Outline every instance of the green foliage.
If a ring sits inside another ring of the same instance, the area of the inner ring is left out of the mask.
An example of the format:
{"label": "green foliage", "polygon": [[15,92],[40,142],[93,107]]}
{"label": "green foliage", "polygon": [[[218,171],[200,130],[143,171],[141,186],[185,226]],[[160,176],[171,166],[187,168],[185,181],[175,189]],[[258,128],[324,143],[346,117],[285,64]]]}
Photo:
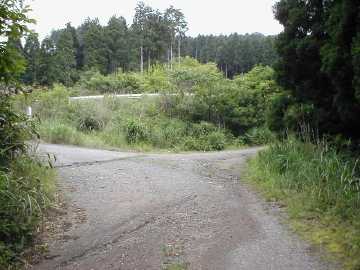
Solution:
{"label": "green foliage", "polygon": [[34,231],[40,220],[42,213],[49,204],[49,195],[51,195],[54,175],[51,169],[46,167],[34,156],[29,154],[30,149],[26,142],[28,140],[33,139],[36,134],[34,123],[26,118],[23,114],[16,113],[10,105],[9,98],[3,96],[0,102],[0,211],[0,269],[8,269],[9,265],[13,264],[17,262],[18,255],[24,248],[30,244]]}
{"label": "green foliage", "polygon": [[90,102],[77,102],[73,101],[69,106],[68,117],[71,122],[73,122],[78,130],[86,132],[89,131],[98,131],[103,129],[111,117],[111,112],[105,107],[100,104],[89,101]]}
{"label": "green foliage", "polygon": [[142,88],[144,78],[136,73],[124,73],[120,70],[116,73],[105,76],[97,72],[89,72],[83,75],[83,77],[80,82],[80,87],[88,90],[92,93],[107,94],[116,94],[135,93],[139,92],[139,89]]}
{"label": "green foliage", "polygon": [[76,145],[81,145],[81,144],[83,137],[82,137],[80,132],[78,132],[76,128],[71,126],[68,124],[59,122],[59,121],[53,122],[55,121],[44,121],[41,125],[39,129],[39,131],[41,134],[42,139],[48,142],[53,143],[66,143]]}
{"label": "green foliage", "polygon": [[68,99],[69,95],[68,91],[64,86],[60,85],[55,85],[51,90],[43,89],[39,89],[32,94],[27,96],[29,103],[33,105],[34,113],[41,119],[50,118],[63,117],[63,116],[69,105],[69,101]]}
{"label": "green foliage", "polygon": [[[12,269],[14,264],[18,264],[19,253],[30,244],[34,232],[40,220],[42,213],[49,204],[49,197],[51,193],[52,181],[54,177],[52,170],[46,167],[37,158],[29,154],[29,148],[26,141],[34,138],[36,134],[33,122],[27,119],[23,114],[15,112],[11,106],[9,94],[12,95],[14,91],[6,91],[11,88],[9,83],[16,84],[16,80],[24,68],[24,63],[20,52],[21,44],[20,40],[28,30],[28,24],[34,22],[26,17],[29,8],[23,6],[23,1],[11,0],[1,1],[0,10],[0,113],[0,269]],[[29,35],[25,51],[30,64],[28,68],[29,81],[33,82],[36,77],[38,65],[35,52],[39,49],[35,36]]]}
{"label": "green foliage", "polygon": [[321,140],[313,140],[314,136],[308,133],[303,133],[301,141],[291,136],[283,141],[274,143],[260,153],[250,164],[250,176],[262,188],[269,198],[274,198],[280,200],[287,205],[290,215],[298,229],[317,243],[324,245],[337,255],[344,259],[347,269],[358,269],[360,261],[358,260],[360,253],[360,239],[358,234],[360,223],[359,207],[360,203],[359,189],[360,189],[358,160],[350,158],[347,154],[339,152],[332,146]]}
{"label": "green foliage", "polygon": [[76,61],[75,39],[73,33],[74,30],[70,24],[67,24],[66,28],[63,31],[59,32],[56,43],[56,49],[55,60],[57,76],[59,82],[67,86],[71,85],[77,80]]}
{"label": "green foliage", "polygon": [[[34,81],[33,83],[38,83],[42,85],[52,85],[56,82],[58,81],[58,75],[57,71],[58,67],[57,63],[56,54],[55,44],[53,40],[49,38],[46,38],[42,41],[39,56],[39,73],[37,78],[37,82]],[[27,74],[27,72],[24,76],[25,77],[32,77]],[[35,58],[34,61],[36,61]]]}
{"label": "green foliage", "polygon": [[33,157],[23,155],[11,162],[7,172],[0,170],[0,264],[0,269],[8,269],[9,265],[17,261],[17,254],[23,250],[31,241],[33,233],[39,222],[45,208],[49,205],[52,192],[54,187],[53,182],[54,174],[52,170],[43,166],[40,161],[36,161]]}
{"label": "green foliage", "polygon": [[[350,138],[359,139],[360,133],[352,127],[359,125],[360,102],[357,97],[358,93],[359,69],[359,26],[360,2],[347,0],[318,2],[314,0],[308,1],[293,1],[281,0],[275,6],[275,16],[284,27],[284,32],[280,34],[276,42],[280,60],[276,67],[277,81],[286,89],[290,90],[295,103],[304,104],[305,108],[300,105],[288,107],[293,111],[283,115],[291,115],[292,121],[297,121],[298,117],[292,117],[296,114],[308,114],[311,108],[313,118],[310,123],[322,133],[333,134],[340,133]],[[294,123],[290,126],[296,127],[298,123]]]}
{"label": "green foliage", "polygon": [[[234,141],[233,136],[243,136],[238,140],[243,144],[263,144],[268,142],[273,138],[271,132],[264,128],[267,109],[271,104],[270,100],[277,96],[278,88],[273,80],[273,70],[268,67],[260,66],[256,67],[250,72],[233,80],[225,79],[214,64],[200,64],[195,59],[183,58],[181,65],[174,64],[172,72],[161,66],[154,66],[151,72],[145,74],[120,72],[112,75],[105,76],[93,71],[89,71],[83,74],[79,86],[70,89],[57,85],[48,91],[44,89],[38,89],[28,97],[28,102],[33,103],[34,112],[43,122],[40,126],[43,139],[54,142],[81,144],[81,139],[85,140],[84,144],[91,143],[91,136],[95,145],[105,145],[119,147],[139,147],[147,145],[151,148],[196,150],[205,151],[221,150]],[[69,94],[91,87],[91,93],[107,92],[109,88],[118,89],[125,87],[127,82],[131,82],[140,91],[160,91],[160,96],[152,96],[134,100],[107,96],[103,100],[69,101]]]}
{"label": "green foliage", "polygon": [[276,61],[278,57],[274,46],[275,36],[265,36],[259,33],[240,35],[235,33],[228,36],[200,35],[196,37],[186,37],[183,43],[185,53],[183,54],[193,57],[202,63],[215,62],[221,71],[225,74],[227,78],[232,78],[239,74],[248,72],[255,66],[260,64],[272,66]]}
{"label": "green foliage", "polygon": [[0,100],[0,170],[8,165],[9,162],[25,152],[27,151],[27,147],[24,141],[30,139],[35,135],[36,135],[33,123],[27,119],[24,115],[14,112],[11,107],[10,103],[9,98],[3,96]]}
{"label": "green foliage", "polygon": [[241,142],[241,144],[246,145],[266,145],[271,143],[276,140],[276,138],[275,134],[265,127],[255,127],[246,132],[246,133],[239,138]]}
{"label": "green foliage", "polygon": [[[238,135],[244,134],[249,129],[265,125],[267,111],[271,104],[269,101],[279,90],[273,78],[274,74],[271,68],[262,66],[258,66],[248,73],[233,80],[225,80],[213,64],[202,65],[191,59],[186,59],[188,63],[175,68],[174,72],[175,82],[177,88],[180,95],[170,104],[166,108],[171,115],[175,114],[179,117],[185,117],[192,121],[208,121],[220,126],[226,127],[231,130],[233,134]],[[194,96],[180,96],[185,92],[190,92]]]}
{"label": "green foliage", "polygon": [[313,104],[303,103],[296,103],[294,99],[290,93],[284,92],[283,93],[279,93],[273,96],[270,101],[270,106],[267,107],[266,120],[267,125],[269,129],[282,135],[290,131],[300,131],[302,126],[311,123],[316,124],[316,111]]}
{"label": "green foliage", "polygon": [[140,88],[144,91],[151,93],[166,93],[173,92],[174,86],[164,66],[159,65],[155,65],[157,66],[154,66],[145,74],[143,78],[143,82]]}
{"label": "green foliage", "polygon": [[108,25],[104,28],[105,33],[105,37],[104,37],[107,48],[106,59],[107,57],[107,66],[106,73],[110,74],[116,72],[120,68],[124,69],[128,69],[131,55],[130,46],[129,32],[125,18],[121,17],[118,18],[114,16],[109,19]]}
{"label": "green foliage", "polygon": [[187,133],[187,137],[185,137],[183,146],[185,150],[208,151],[219,151],[224,149],[228,143],[228,141],[224,131],[215,127],[213,124],[206,122],[202,122],[198,124],[193,124],[188,127]]}
{"label": "green foliage", "polygon": [[[248,71],[258,64],[272,65],[277,57],[274,47],[274,37],[260,34],[243,35],[233,34],[229,36],[205,36],[201,35],[195,38],[185,36],[188,29],[186,19],[182,11],[171,6],[162,12],[147,5],[140,1],[135,8],[134,20],[129,27],[124,17],[111,16],[106,26],[102,26],[97,18],[87,18],[77,29],[68,24],[62,29],[55,30],[39,44],[38,40],[30,36],[24,50],[28,67],[22,79],[26,83],[46,85],[50,86],[54,83],[61,83],[65,85],[72,85],[79,80],[79,73],[97,69],[102,75],[116,74],[119,69],[126,71],[146,71],[154,74],[153,66],[166,63],[167,69],[171,70],[182,61],[181,56],[190,56],[202,63],[215,63],[228,79]],[[168,81],[164,81],[161,72],[158,76],[152,75],[144,86],[145,91],[168,91]],[[113,87],[109,88],[105,87],[106,91],[113,91]]]}
{"label": "green foliage", "polygon": [[106,51],[107,47],[105,41],[105,33],[104,29],[101,25],[98,18],[93,19],[87,18],[83,24],[79,27],[78,32],[79,40],[83,41],[82,42],[83,50],[83,65],[85,69],[94,69],[99,70],[103,75],[106,71],[107,65],[107,53]]}
{"label": "green foliage", "polygon": [[2,2],[0,8],[0,37],[2,38],[0,41],[0,83],[5,82],[7,83],[17,78],[17,77],[24,69],[24,62],[22,57],[15,45],[26,32],[28,32],[28,24],[33,23],[33,21],[27,17],[28,7],[23,5],[23,1],[17,0],[7,0]]}
{"label": "green foliage", "polygon": [[269,101],[280,89],[274,81],[274,71],[269,67],[261,66],[257,66],[246,74],[235,78],[234,82],[238,86],[230,98],[231,102],[236,105],[232,108],[228,106],[225,99],[223,111],[224,109],[230,116],[226,116],[230,126],[236,129],[244,131],[256,127],[264,126],[268,107],[270,106]]}
{"label": "green foliage", "polygon": [[133,119],[130,119],[126,124],[125,130],[126,132],[126,138],[128,142],[128,143],[132,144],[136,143],[143,142],[147,139],[147,133],[146,126],[142,123]]}
{"label": "green foliage", "polygon": [[165,265],[163,269],[166,270],[186,270],[188,269],[188,265],[185,263],[172,263],[174,264],[169,264]]}
{"label": "green foliage", "polygon": [[37,34],[31,33],[27,37],[23,51],[27,64],[26,70],[23,76],[23,81],[28,84],[33,84],[38,82],[39,81],[38,76],[39,78],[40,68],[40,45]]}

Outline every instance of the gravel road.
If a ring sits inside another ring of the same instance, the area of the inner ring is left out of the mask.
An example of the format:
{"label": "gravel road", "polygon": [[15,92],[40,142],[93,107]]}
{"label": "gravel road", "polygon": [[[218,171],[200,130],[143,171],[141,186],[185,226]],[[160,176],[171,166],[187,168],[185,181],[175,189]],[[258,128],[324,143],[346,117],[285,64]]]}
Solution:
{"label": "gravel road", "polygon": [[[64,213],[52,225],[53,233],[48,235],[49,252],[44,261],[32,268],[42,270],[48,269],[111,270],[191,269],[196,270],[312,270],[335,269],[322,260],[317,252],[290,232],[281,222],[280,210],[262,200],[241,181],[246,159],[257,152],[258,148],[214,153],[156,154],[126,153],[55,145],[40,145],[41,151],[55,154],[57,158],[56,164],[59,175],[59,189],[64,196],[65,208]],[[178,264],[184,268],[170,268]]]}

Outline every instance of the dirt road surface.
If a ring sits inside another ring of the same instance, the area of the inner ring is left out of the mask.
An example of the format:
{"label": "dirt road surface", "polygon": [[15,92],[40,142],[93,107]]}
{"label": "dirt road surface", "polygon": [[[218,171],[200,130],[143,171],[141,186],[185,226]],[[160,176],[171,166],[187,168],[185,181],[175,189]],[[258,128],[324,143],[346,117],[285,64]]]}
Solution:
{"label": "dirt road surface", "polygon": [[289,231],[280,221],[279,209],[266,203],[241,181],[246,163],[246,159],[258,152],[256,148],[242,150],[213,153],[159,154],[126,153],[53,145],[40,145],[42,151],[52,153],[57,156],[56,166],[59,173],[59,187],[67,206],[66,211],[57,223],[57,233],[48,239],[49,245],[49,252],[44,261],[33,268],[38,270],[55,269],[74,270],[140,270],[179,269],[210,270],[313,270],[334,269],[320,258],[319,254]]}

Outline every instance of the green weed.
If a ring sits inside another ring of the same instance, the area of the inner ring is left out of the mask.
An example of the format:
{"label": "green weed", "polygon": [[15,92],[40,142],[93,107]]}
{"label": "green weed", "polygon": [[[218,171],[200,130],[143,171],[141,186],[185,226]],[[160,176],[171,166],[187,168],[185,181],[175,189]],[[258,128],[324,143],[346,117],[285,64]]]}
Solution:
{"label": "green weed", "polygon": [[259,153],[257,157],[250,161],[249,175],[251,180],[262,190],[268,199],[280,201],[287,206],[289,216],[295,228],[303,235],[318,244],[326,247],[344,261],[347,269],[359,269],[360,265],[360,183],[358,161],[336,150],[324,141],[312,141],[307,137],[300,140],[290,136],[284,141],[271,144],[267,149]]}
{"label": "green weed", "polygon": [[45,167],[38,161],[34,160],[34,157],[23,155],[12,162],[7,171],[0,171],[0,268],[5,269],[18,262],[18,257],[22,250],[31,243],[34,232],[40,221],[44,211],[51,203],[54,190],[54,171],[50,168]]}
{"label": "green weed", "polygon": [[188,268],[189,267],[185,264],[181,263],[176,263],[174,264],[167,265],[162,269],[167,270],[187,270]]}

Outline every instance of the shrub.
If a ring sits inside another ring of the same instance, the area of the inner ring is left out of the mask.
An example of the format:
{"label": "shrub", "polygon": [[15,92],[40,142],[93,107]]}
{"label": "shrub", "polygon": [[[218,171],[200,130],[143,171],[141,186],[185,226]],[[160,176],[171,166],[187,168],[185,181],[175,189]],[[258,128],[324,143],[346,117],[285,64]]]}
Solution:
{"label": "shrub", "polygon": [[219,151],[225,149],[227,142],[226,136],[222,131],[218,130],[219,131],[215,131],[201,135],[198,137],[189,136],[184,139],[183,143],[183,147],[185,150],[206,151]]}
{"label": "shrub", "polygon": [[152,93],[168,93],[173,91],[174,87],[164,67],[159,65],[155,65],[157,66],[152,67],[150,71],[144,75],[143,80],[143,82],[141,86],[144,91]]}
{"label": "shrub", "polygon": [[198,124],[194,124],[187,126],[190,128],[189,133],[191,136],[198,137],[206,136],[212,132],[216,131],[217,128],[211,123],[202,121]]}
{"label": "shrub", "polygon": [[84,72],[80,81],[79,84],[81,88],[89,89],[93,94],[99,93],[100,94],[116,94],[133,93],[137,93],[141,87],[143,83],[143,77],[135,73],[124,73],[120,70],[119,72],[111,74],[105,76],[98,72],[90,71],[92,72]]}
{"label": "shrub", "polygon": [[265,127],[259,128],[252,128],[241,137],[242,139],[243,144],[248,145],[264,145],[272,142],[276,140],[276,135],[269,130],[269,129]]}
{"label": "shrub", "polygon": [[9,161],[13,159],[18,155],[24,153],[27,149],[26,145],[24,141],[32,138],[36,134],[33,122],[28,120],[23,114],[14,112],[10,105],[9,99],[1,95],[0,100],[0,167],[6,167]]}
{"label": "shrub", "polygon": [[7,269],[7,264],[16,259],[16,254],[20,252],[31,240],[35,229],[45,208],[49,205],[54,186],[53,180],[54,176],[54,172],[49,168],[43,166],[40,162],[26,155],[22,155],[11,163],[7,171],[0,171],[0,269]]}
{"label": "shrub", "polygon": [[296,103],[294,99],[290,94],[285,92],[286,93],[277,94],[271,97],[270,106],[268,106],[266,117],[266,122],[269,129],[283,135],[290,130],[291,131],[301,132],[301,126],[306,123],[309,123],[313,126],[317,126],[317,121],[315,118],[315,107],[311,104],[302,104]]}
{"label": "shrub", "polygon": [[226,143],[226,137],[224,133],[220,131],[215,131],[217,132],[211,132],[207,137],[206,146],[205,150],[208,151],[219,151],[225,149]]}
{"label": "shrub", "polygon": [[28,245],[31,240],[33,232],[38,223],[42,213],[48,204],[48,197],[50,193],[51,180],[53,180],[52,171],[41,164],[41,162],[34,157],[28,154],[30,149],[25,140],[31,140],[36,134],[34,122],[29,120],[23,114],[14,112],[11,107],[9,98],[2,95],[0,99],[0,269],[11,269],[10,265],[14,263],[19,253]]}
{"label": "shrub", "polygon": [[148,126],[150,127],[148,133],[149,131],[149,136],[148,140],[154,147],[163,148],[176,148],[186,135],[186,124],[179,120],[175,119],[171,119],[163,117],[158,117],[152,120],[146,120],[149,122]]}
{"label": "shrub", "polygon": [[104,104],[108,101],[82,101],[80,102],[72,102],[69,109],[67,117],[75,123],[76,128],[80,131],[85,131],[83,132],[92,131],[98,131],[103,129],[111,117],[110,112]]}
{"label": "shrub", "polygon": [[143,123],[138,120],[131,119],[127,121],[125,128],[126,135],[126,139],[128,143],[133,144],[141,142],[144,142],[147,138],[147,131],[146,127]]}
{"label": "shrub", "polygon": [[190,137],[186,137],[183,142],[183,144],[182,148],[187,151],[198,151],[202,150],[199,142],[196,138]]}

